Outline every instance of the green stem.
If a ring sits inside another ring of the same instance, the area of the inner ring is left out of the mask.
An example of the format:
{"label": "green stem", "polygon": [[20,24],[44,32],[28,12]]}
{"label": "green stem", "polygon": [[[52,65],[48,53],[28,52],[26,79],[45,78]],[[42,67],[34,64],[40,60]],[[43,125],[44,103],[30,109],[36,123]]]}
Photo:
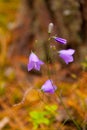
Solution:
{"label": "green stem", "polygon": [[[68,111],[65,105],[62,100],[61,95],[59,95],[59,100],[60,98],[61,103],[63,106],[66,112],[69,117],[73,122],[75,126],[76,126],[78,130],[82,130],[81,129],[78,124],[72,117]],[[51,77],[50,72],[49,66],[49,62],[48,60],[47,70],[48,68],[47,73],[48,71],[48,77],[50,78]],[[50,44],[50,34],[48,34],[49,36],[48,41]],[[57,95],[57,94],[56,93],[56,95]]]}
{"label": "green stem", "polygon": [[66,120],[61,124],[61,128],[63,128],[68,119],[64,119]]}
{"label": "green stem", "polygon": [[[49,60],[48,58],[47,65],[47,73],[49,80],[51,76],[49,75],[51,75],[50,72],[49,64]],[[48,33],[48,44],[50,44],[50,33]],[[47,52],[49,53],[49,51]],[[50,54],[48,54],[48,55],[49,55]]]}
{"label": "green stem", "polygon": [[51,75],[50,72],[49,63],[47,63],[47,73],[49,80],[51,76],[49,75]]}
{"label": "green stem", "polygon": [[62,100],[61,96],[59,94],[59,98],[61,102],[61,103],[66,111],[67,114],[73,122],[77,128],[78,130],[82,130],[81,129],[78,124],[72,117],[68,111],[65,105]]}

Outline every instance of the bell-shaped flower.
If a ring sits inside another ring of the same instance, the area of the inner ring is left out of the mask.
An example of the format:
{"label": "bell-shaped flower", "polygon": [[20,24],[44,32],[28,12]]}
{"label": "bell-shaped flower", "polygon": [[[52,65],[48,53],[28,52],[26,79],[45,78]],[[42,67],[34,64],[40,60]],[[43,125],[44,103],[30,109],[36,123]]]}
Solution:
{"label": "bell-shaped flower", "polygon": [[29,57],[28,70],[29,71],[33,69],[40,71],[38,70],[40,70],[40,66],[44,64],[44,62],[42,62],[32,51]]}
{"label": "bell-shaped flower", "polygon": [[73,62],[73,60],[74,60],[72,55],[76,52],[75,51],[74,49],[69,49],[65,50],[62,50],[58,52],[60,57],[64,60],[67,65],[69,62]]}
{"label": "bell-shaped flower", "polygon": [[67,44],[67,40],[59,37],[52,37],[56,40],[55,41],[60,43],[61,44]]}
{"label": "bell-shaped flower", "polygon": [[43,92],[50,93],[54,93],[57,88],[53,83],[53,81],[52,80],[48,80],[42,85],[41,89]]}

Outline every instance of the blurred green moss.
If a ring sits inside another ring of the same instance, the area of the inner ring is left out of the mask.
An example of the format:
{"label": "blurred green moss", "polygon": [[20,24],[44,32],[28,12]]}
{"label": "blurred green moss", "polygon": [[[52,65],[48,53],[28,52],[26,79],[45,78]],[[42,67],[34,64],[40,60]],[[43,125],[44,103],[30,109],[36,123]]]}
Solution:
{"label": "blurred green moss", "polygon": [[58,107],[56,106],[58,105],[47,105],[43,108],[45,109],[41,111],[42,110],[38,111],[40,110],[36,110],[29,112],[30,117],[29,122],[30,120],[33,124],[33,128],[36,129],[40,126],[39,125],[43,124],[48,126],[49,124],[50,126],[51,122],[52,124],[55,119],[56,111]]}

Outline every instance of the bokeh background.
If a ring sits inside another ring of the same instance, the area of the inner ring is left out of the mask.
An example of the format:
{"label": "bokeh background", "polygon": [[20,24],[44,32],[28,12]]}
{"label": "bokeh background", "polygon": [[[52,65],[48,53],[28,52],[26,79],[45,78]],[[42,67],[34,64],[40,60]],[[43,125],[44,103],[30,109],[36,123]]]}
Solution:
{"label": "bokeh background", "polygon": [[[62,130],[77,130],[77,129],[73,122],[67,114],[65,110],[58,97],[61,91],[62,100],[71,115],[73,119],[77,121],[81,129],[82,130],[87,130],[87,1],[85,0],[32,0],[0,0],[0,130]],[[35,52],[38,57],[45,62],[45,65],[41,67],[41,71],[40,72],[33,70],[29,73],[27,69],[28,59],[31,50]],[[75,49],[74,62],[67,65],[55,54],[53,48],[55,49],[55,46],[57,50],[70,48]],[[39,90],[43,84],[48,78],[47,71],[47,66],[49,66],[51,77],[55,83],[58,88],[57,90],[57,94],[44,94],[41,92]],[[63,46],[52,40],[50,44],[51,46],[49,49],[48,42],[48,26],[51,21],[54,25],[52,35],[53,35],[67,39],[68,42],[66,46]],[[49,58],[49,64],[47,61]],[[54,56],[54,58],[51,57]]]}

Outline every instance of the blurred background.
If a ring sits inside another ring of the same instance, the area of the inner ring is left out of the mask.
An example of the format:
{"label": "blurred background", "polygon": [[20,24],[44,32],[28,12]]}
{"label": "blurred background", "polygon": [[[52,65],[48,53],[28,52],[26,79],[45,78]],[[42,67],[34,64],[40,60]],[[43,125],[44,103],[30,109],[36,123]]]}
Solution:
{"label": "blurred background", "polygon": [[[48,78],[47,72],[47,63],[50,70],[51,77],[55,83],[58,88],[57,92],[57,96],[59,95],[62,89],[62,99],[73,118],[77,121],[82,130],[87,130],[87,1],[85,0],[32,0],[0,0],[0,130],[59,130],[77,130],[71,119],[68,116],[64,108],[59,100],[55,94],[43,94],[38,90]],[[31,50],[42,60],[46,63],[45,65],[41,67],[41,71],[39,72],[33,70],[29,73],[27,69],[28,59]],[[55,50],[51,49],[56,47],[58,51],[59,49],[68,49],[70,48],[75,49],[74,62],[67,65],[55,54]],[[66,46],[62,46],[54,41],[51,41],[52,48],[49,48],[48,43],[48,26],[51,21],[54,25],[52,35],[67,39],[68,42]],[[49,58],[49,64],[46,62]],[[51,57],[54,56],[54,58]]]}

